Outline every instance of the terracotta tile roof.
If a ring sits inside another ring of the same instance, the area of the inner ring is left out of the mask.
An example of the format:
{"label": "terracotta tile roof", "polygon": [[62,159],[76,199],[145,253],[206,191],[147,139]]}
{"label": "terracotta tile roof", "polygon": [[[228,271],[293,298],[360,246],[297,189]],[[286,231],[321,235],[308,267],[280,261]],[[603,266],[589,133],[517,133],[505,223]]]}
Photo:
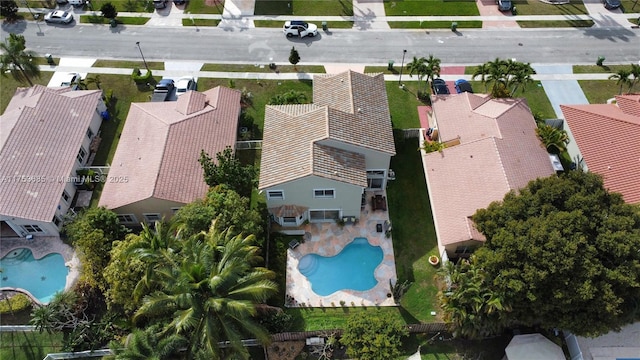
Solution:
{"label": "terracotta tile roof", "polygon": [[[72,91],[69,87],[52,89],[37,85],[30,88],[19,88],[10,102],[5,112],[0,118],[0,174],[6,181],[0,181],[0,214],[46,222],[51,222],[61,198],[65,183],[55,179],[67,179],[76,162],[76,157],[101,98],[101,90]],[[44,181],[18,181],[12,177],[25,175],[44,179]]]}
{"label": "terracotta tile roof", "polygon": [[269,209],[271,214],[277,217],[297,217],[305,214],[308,209],[308,207],[299,206],[295,205],[282,205],[277,207]]}
{"label": "terracotta tile roof", "polygon": [[203,178],[203,172],[198,161],[202,148],[214,159],[216,154],[228,147],[235,148],[241,92],[223,87],[217,87],[202,93],[191,92],[181,96],[177,102],[160,102],[132,103],[109,174],[113,178],[126,177],[128,181],[120,183],[110,181],[105,184],[99,204],[108,208],[113,209],[152,197],[182,203],[188,203],[204,196],[208,188]]}
{"label": "terracotta tile roof", "polygon": [[463,93],[436,100],[432,105],[437,116],[438,130],[443,128],[449,139],[460,136],[461,144],[444,149],[442,153],[435,152],[424,155],[423,159],[432,209],[440,245],[448,245],[473,239],[483,240],[469,219],[478,209],[487,207],[491,202],[501,200],[507,192],[521,188],[534,178],[551,176],[554,172],[546,151],[541,145],[535,134],[535,122],[524,99],[486,99],[477,107],[477,95]]}
{"label": "terracotta tile roof", "polygon": [[370,76],[349,71],[336,75],[323,75],[314,77],[314,104],[271,106],[266,106],[259,188],[263,189],[310,175],[314,175],[361,186],[366,186],[366,173],[364,156],[355,152],[340,150],[330,145],[339,142],[394,155],[395,148],[383,76],[378,75]]}
{"label": "terracotta tile roof", "polygon": [[640,108],[639,95],[617,97],[619,106],[612,104],[570,105],[561,105],[562,112],[589,171],[602,175],[605,187],[611,191],[621,193],[626,203],[640,203]]}

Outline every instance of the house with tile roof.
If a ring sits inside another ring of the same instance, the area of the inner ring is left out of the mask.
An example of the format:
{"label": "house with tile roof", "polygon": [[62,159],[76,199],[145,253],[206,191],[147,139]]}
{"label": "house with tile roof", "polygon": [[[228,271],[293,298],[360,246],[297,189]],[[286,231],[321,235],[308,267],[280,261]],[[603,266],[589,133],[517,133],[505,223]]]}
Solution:
{"label": "house with tile roof", "polygon": [[390,160],[395,153],[395,148],[383,74],[370,75],[348,71],[339,74],[315,75],[313,82],[313,104],[287,105],[270,105],[266,107],[259,184],[259,189],[266,197],[269,211],[275,221],[281,225],[294,227],[306,222],[327,222],[346,217],[359,218],[365,190],[384,191],[388,180]]}
{"label": "house with tile roof", "polygon": [[462,93],[454,95],[433,97],[433,112],[429,123],[437,129],[438,141],[449,145],[441,152],[422,153],[422,157],[440,253],[451,258],[468,257],[472,251],[484,242],[485,238],[474,226],[471,217],[478,209],[485,208],[492,202],[502,200],[506,193],[517,190],[527,185],[530,180],[555,174],[547,152],[535,134],[536,124],[525,99],[496,99],[480,94]]}
{"label": "house with tile roof", "polygon": [[632,204],[640,204],[640,94],[615,96],[617,102],[610,104],[560,105],[561,109],[565,118],[565,129],[571,140],[567,147],[568,152],[577,165],[584,170],[599,174],[603,177],[604,185],[609,191],[621,193],[625,202]]}
{"label": "house with tile roof", "polygon": [[62,221],[72,205],[77,190],[75,185],[76,171],[81,168],[86,167],[92,151],[92,143],[99,131],[102,120],[101,113],[107,109],[102,100],[102,92],[98,90],[82,90],[74,91],[70,88],[49,88],[39,85],[28,88],[19,88],[0,117],[0,237],[4,238],[19,237],[58,237]]}
{"label": "house with tile roof", "polygon": [[157,220],[168,219],[182,206],[205,196],[209,186],[204,182],[203,171],[198,161],[202,149],[215,159],[215,155],[228,147],[235,149],[239,120],[241,95],[239,91],[220,86],[204,92],[189,91],[175,101],[132,103],[100,200],[99,205],[115,211],[123,225],[136,226],[142,222],[151,223]]}

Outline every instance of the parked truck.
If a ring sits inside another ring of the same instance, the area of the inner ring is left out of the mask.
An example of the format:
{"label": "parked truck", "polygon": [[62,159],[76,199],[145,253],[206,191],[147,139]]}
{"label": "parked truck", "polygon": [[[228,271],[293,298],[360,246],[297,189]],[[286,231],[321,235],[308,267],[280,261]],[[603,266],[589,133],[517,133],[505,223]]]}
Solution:
{"label": "parked truck", "polygon": [[167,101],[175,89],[175,85],[173,79],[162,79],[156,84],[151,100],[153,102],[160,102]]}

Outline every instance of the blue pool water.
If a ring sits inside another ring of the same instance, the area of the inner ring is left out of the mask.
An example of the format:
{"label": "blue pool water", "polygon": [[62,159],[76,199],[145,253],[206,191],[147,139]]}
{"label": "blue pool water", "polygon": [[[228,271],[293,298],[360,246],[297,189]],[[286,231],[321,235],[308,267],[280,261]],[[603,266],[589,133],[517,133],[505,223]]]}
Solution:
{"label": "blue pool water", "polygon": [[325,257],[315,254],[309,254],[302,257],[299,262],[298,268],[301,273],[308,278],[315,293],[321,296],[327,296],[337,291],[349,289],[359,291],[369,290],[377,284],[374,274],[375,269],[383,260],[383,250],[378,246],[371,246],[366,238],[357,238],[349,244],[338,254],[332,257]]}
{"label": "blue pool water", "polygon": [[41,259],[35,260],[30,249],[23,248],[13,250],[0,260],[0,267],[2,271],[0,274],[0,287],[7,287],[20,288],[28,291],[42,303],[48,303],[56,292],[64,290],[66,283],[66,277],[69,269],[65,266],[64,259],[61,255],[56,253],[47,255]]}

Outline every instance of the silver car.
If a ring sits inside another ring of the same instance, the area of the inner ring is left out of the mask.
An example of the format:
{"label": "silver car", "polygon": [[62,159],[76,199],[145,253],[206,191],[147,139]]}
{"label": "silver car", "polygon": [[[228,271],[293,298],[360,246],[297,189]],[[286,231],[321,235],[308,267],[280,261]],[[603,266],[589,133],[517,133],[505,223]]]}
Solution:
{"label": "silver car", "polygon": [[52,23],[58,23],[67,24],[73,21],[73,16],[72,14],[62,10],[56,10],[46,14],[44,18],[45,22]]}

